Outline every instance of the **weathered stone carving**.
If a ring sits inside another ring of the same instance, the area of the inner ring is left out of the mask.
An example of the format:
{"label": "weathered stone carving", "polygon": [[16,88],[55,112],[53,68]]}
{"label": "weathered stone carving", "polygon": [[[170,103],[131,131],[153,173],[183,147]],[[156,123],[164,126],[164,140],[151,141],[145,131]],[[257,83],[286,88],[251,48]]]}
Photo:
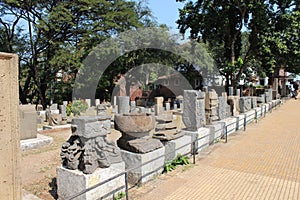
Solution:
{"label": "weathered stone carving", "polygon": [[236,96],[228,96],[227,98],[227,102],[230,106],[230,110],[231,116],[238,116],[240,113],[240,107],[239,105],[240,97]]}
{"label": "weathered stone carving", "polygon": [[251,108],[251,98],[249,97],[241,97],[240,100],[240,112],[243,113],[244,113],[250,110]]}
{"label": "weathered stone carving", "polygon": [[230,111],[230,107],[227,103],[227,97],[225,96],[221,96],[217,98],[219,99],[218,113],[218,116],[220,120],[222,120],[228,117],[229,117],[229,113],[227,112],[228,108]]}
{"label": "weathered stone carving", "polygon": [[153,138],[156,138],[161,140],[162,141],[168,141],[176,139],[183,136],[183,134],[179,128],[178,130],[176,123],[173,119],[173,114],[171,113],[165,113],[167,114],[162,114],[158,116],[157,116],[156,120],[158,124],[157,124],[156,128],[156,132],[153,134]]}
{"label": "weathered stone carving", "polygon": [[211,91],[206,92],[205,101],[205,105],[206,119],[206,123],[209,124],[210,124],[215,121],[219,120],[218,112],[219,102],[218,96],[215,90],[211,90]]}
{"label": "weathered stone carving", "polygon": [[49,119],[48,117],[49,121],[49,125],[52,126],[61,125],[63,120],[62,121],[62,116],[59,114],[55,114],[49,113]]}
{"label": "weathered stone carving", "polygon": [[122,160],[119,148],[112,142],[110,142],[106,139],[106,135],[110,132],[110,117],[106,116],[86,116],[73,119],[72,131],[72,135],[69,140],[62,145],[61,155],[62,161],[63,166],[69,169],[78,169],[82,171],[87,174],[93,173],[98,167],[103,168],[109,167],[111,164],[115,163],[122,162]]}
{"label": "weathered stone carving", "polygon": [[129,114],[115,115],[115,127],[122,132],[122,136],[117,142],[118,146],[123,149],[131,152],[138,153],[147,153],[159,148],[163,146],[159,140],[151,138],[149,135],[151,130],[153,130],[155,125],[155,116],[147,113],[131,113]]}
{"label": "weathered stone carving", "polygon": [[184,94],[183,107],[184,107],[182,119],[188,131],[189,130],[193,130],[191,131],[197,130],[197,129],[206,125],[205,108],[205,93],[203,92],[198,91],[194,90],[184,90]]}

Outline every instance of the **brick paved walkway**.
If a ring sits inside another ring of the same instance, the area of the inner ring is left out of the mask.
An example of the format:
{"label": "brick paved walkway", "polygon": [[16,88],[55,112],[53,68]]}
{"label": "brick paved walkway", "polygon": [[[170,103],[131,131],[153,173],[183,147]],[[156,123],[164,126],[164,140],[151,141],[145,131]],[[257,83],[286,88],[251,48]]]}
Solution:
{"label": "brick paved walkway", "polygon": [[[214,200],[219,199],[238,200],[247,199],[251,200],[264,199],[278,200],[293,199],[300,199],[300,100],[288,100],[287,102],[272,113],[268,113],[266,118],[259,120],[258,124],[254,123],[248,126],[246,132],[240,131],[230,136],[227,144],[220,142],[209,149],[207,156],[200,156],[195,166],[185,172],[179,173],[162,181],[154,181],[147,186],[148,191],[132,199],[153,200],[181,200],[210,199]],[[142,187],[137,190],[146,190]]]}

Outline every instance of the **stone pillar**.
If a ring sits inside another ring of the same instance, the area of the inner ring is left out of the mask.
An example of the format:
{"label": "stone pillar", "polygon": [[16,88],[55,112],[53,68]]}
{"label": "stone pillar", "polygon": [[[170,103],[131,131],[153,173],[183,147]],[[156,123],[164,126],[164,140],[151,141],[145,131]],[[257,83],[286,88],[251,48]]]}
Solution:
{"label": "stone pillar", "polygon": [[119,96],[117,97],[118,109],[118,113],[121,114],[125,114],[129,113],[130,108],[129,103],[130,99],[129,96]]}
{"label": "stone pillar", "polygon": [[205,93],[203,92],[198,91],[194,90],[184,90],[184,98],[183,103],[184,107],[183,114],[183,121],[187,129],[188,130],[195,131],[202,127],[206,125],[205,110]]}
{"label": "stone pillar", "polygon": [[218,111],[218,116],[220,120],[222,120],[226,118],[227,116],[228,118],[227,108],[228,110],[229,105],[227,104],[227,100],[225,96],[222,96],[218,97],[219,102]]}
{"label": "stone pillar", "polygon": [[59,106],[60,110],[60,113],[62,117],[62,119],[66,119],[67,118],[66,107],[65,105],[61,105]]}
{"label": "stone pillar", "polygon": [[37,136],[37,121],[38,115],[37,117],[37,112],[34,107],[34,105],[21,105],[19,106],[20,116],[20,139],[22,140],[36,138]]}
{"label": "stone pillar", "polygon": [[243,113],[244,113],[250,110],[252,106],[252,102],[250,101],[252,101],[250,97],[241,97],[239,102],[240,104],[240,112]]}
{"label": "stone pillar", "polygon": [[95,106],[96,106],[100,105],[100,99],[95,99]]}
{"label": "stone pillar", "polygon": [[240,89],[236,89],[236,96],[240,97],[241,95]]}
{"label": "stone pillar", "polygon": [[113,106],[117,106],[117,96],[113,96]]}
{"label": "stone pillar", "polygon": [[217,121],[219,119],[217,111],[219,105],[218,96],[215,90],[211,90],[213,91],[206,92],[205,100],[205,104],[206,120],[206,124],[210,124],[214,121]]}
{"label": "stone pillar", "polygon": [[21,188],[20,165],[20,143],[19,120],[19,113],[18,108],[19,104],[18,81],[18,59],[17,55],[13,54],[0,53],[0,84],[2,88],[0,96],[0,144],[1,142],[0,155],[1,159],[0,166],[0,193],[2,198],[9,200],[21,200]]}
{"label": "stone pillar", "polygon": [[162,97],[155,97],[155,115],[158,115],[164,110],[163,105],[164,98]]}
{"label": "stone pillar", "polygon": [[251,97],[251,103],[252,109],[258,108],[257,107],[257,98],[258,97],[255,96]]}
{"label": "stone pillar", "polygon": [[228,96],[233,96],[234,95],[233,92],[233,87],[229,87],[228,90],[229,88],[228,92]]}
{"label": "stone pillar", "polygon": [[130,112],[135,112],[136,110],[136,101],[130,101]]}
{"label": "stone pillar", "polygon": [[85,99],[85,101],[88,105],[88,108],[92,107],[91,106],[91,99]]}
{"label": "stone pillar", "polygon": [[171,110],[170,109],[170,103],[169,102],[165,103],[166,112],[167,111]]}

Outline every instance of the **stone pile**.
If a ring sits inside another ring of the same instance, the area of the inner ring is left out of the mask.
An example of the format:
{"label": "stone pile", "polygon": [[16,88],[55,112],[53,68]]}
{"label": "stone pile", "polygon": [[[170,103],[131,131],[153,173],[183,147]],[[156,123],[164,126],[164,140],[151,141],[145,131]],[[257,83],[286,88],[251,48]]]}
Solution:
{"label": "stone pile", "polygon": [[162,114],[156,117],[157,124],[155,129],[155,133],[153,134],[153,138],[156,138],[162,141],[169,141],[180,137],[184,135],[183,134],[179,128],[178,128],[176,123],[173,118],[173,114],[171,113],[164,113],[166,114]]}
{"label": "stone pile", "polygon": [[212,124],[212,122],[219,120],[218,113],[219,99],[217,94],[215,90],[213,90],[206,93],[205,103],[205,107],[206,123],[208,124]]}

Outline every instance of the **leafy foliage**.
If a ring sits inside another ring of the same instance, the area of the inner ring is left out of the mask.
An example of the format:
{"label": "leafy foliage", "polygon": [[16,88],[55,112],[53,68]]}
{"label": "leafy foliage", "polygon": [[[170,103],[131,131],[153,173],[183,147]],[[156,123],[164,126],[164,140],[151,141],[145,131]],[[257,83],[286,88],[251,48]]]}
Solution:
{"label": "leafy foliage", "polygon": [[[114,1],[100,0],[92,0],[88,1],[84,0],[74,1],[67,0],[41,1],[32,1],[0,0],[0,30],[1,34],[0,41],[2,51],[18,53],[20,58],[20,99],[24,104],[28,101],[40,102],[45,106],[51,99],[57,102],[62,100],[57,98],[62,96],[67,100],[71,100],[71,96],[74,80],[83,60],[96,45],[109,37],[125,30],[143,26],[143,21],[150,12],[145,12],[143,4],[139,4],[138,10],[136,3],[123,0]],[[61,82],[57,83],[57,74],[62,74]]]}
{"label": "leafy foliage", "polygon": [[[266,75],[271,76],[275,67],[285,67],[288,71],[300,73],[299,62],[299,40],[295,39],[299,37],[299,2],[294,0],[282,1],[273,1],[269,0],[265,1],[248,0],[213,1],[206,0],[200,1],[192,1],[176,0],[185,3],[184,7],[179,10],[179,19],[177,22],[181,33],[184,34],[189,31],[191,38],[207,43],[218,66],[220,73],[225,76],[227,85],[237,86],[240,79],[246,78],[250,74],[255,72],[259,75],[265,76]],[[243,63],[238,64],[238,59],[242,59]]]}
{"label": "leafy foliage", "polygon": [[190,164],[189,158],[187,156],[183,156],[179,154],[178,154],[176,158],[173,160],[165,163],[165,165],[163,173],[166,173],[171,171],[175,169],[179,165],[186,165]]}
{"label": "leafy foliage", "polygon": [[80,115],[80,113],[84,112],[88,109],[88,105],[85,101],[81,100],[73,100],[71,104],[70,102],[67,107],[67,115],[70,111],[72,112],[74,116],[76,116]]}

